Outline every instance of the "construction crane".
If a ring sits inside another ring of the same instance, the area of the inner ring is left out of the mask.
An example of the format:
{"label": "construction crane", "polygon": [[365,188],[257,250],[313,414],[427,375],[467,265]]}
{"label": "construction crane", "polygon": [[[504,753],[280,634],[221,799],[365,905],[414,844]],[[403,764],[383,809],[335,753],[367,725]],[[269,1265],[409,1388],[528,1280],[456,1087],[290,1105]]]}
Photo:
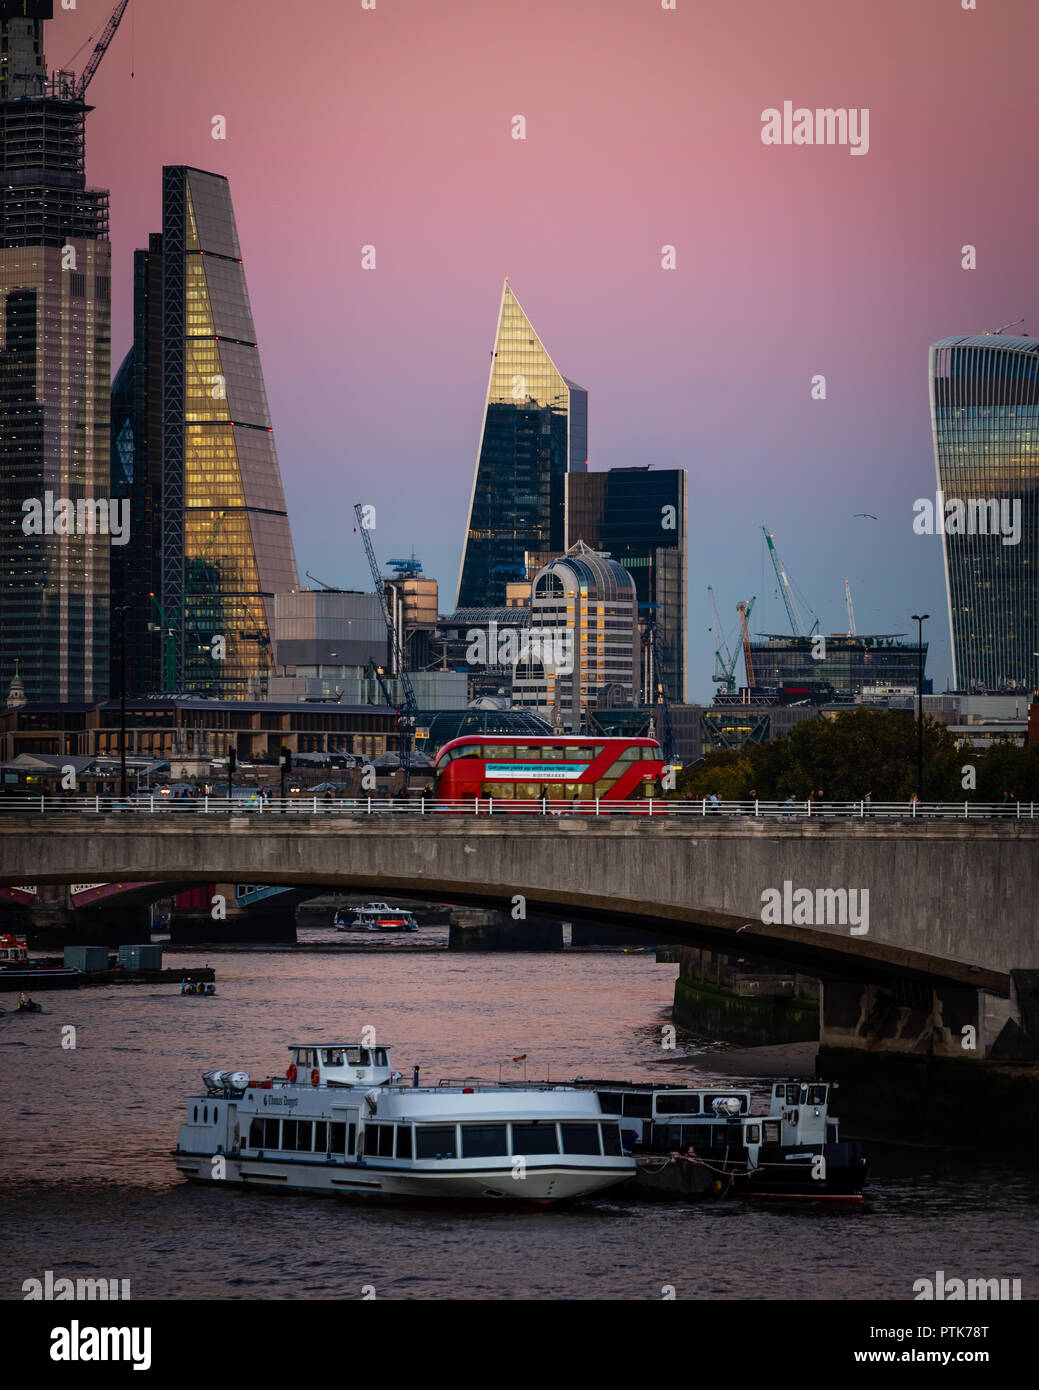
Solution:
{"label": "construction crane", "polygon": [[729,652],[722,630],[713,588],[709,585],[708,590],[711,613],[712,629],[715,636],[715,670],[711,681],[724,684],[726,693],[733,694],[735,687],[734,672],[736,657]]}
{"label": "construction crane", "polygon": [[386,595],[385,585],[376,560],[368,528],[364,523],[364,504],[354,504],[355,515],[382,611],[395,672],[400,683],[403,699],[397,710],[399,737],[400,764],[404,777],[404,790],[407,791],[411,769],[413,731],[417,720],[417,704],[406,662],[403,643],[393,619]]}
{"label": "construction crane", "polygon": [[793,592],[785,569],[780,560],[774,544],[774,536],[763,526],[762,531],[765,537],[771,560],[779,582],[781,594],[785,605],[793,636],[802,638],[813,635],[818,627],[818,619],[815,619],[810,633],[805,633],[802,621],[794,600]]}
{"label": "construction crane", "polygon": [[130,0],[119,0],[109,19],[75,88],[75,97],[82,99],[106,52],[112,41],[127,8]]}
{"label": "construction crane", "polygon": [[664,755],[665,763],[672,768],[676,766],[677,754],[670,705],[665,683],[662,677],[658,646],[658,631],[655,619],[651,619],[647,626],[647,635],[651,654],[654,697],[652,704],[661,704],[663,734],[660,740]]}
{"label": "construction crane", "polygon": [[853,605],[850,587],[850,581],[846,579],[844,584],[849,626],[847,635],[850,637],[856,635],[856,628]]}
{"label": "construction crane", "polygon": [[756,681],[751,652],[749,626],[749,618],[757,596],[753,596],[749,602],[741,602],[737,604],[737,610],[740,616],[743,651],[745,663],[747,687],[752,690],[756,685]]}

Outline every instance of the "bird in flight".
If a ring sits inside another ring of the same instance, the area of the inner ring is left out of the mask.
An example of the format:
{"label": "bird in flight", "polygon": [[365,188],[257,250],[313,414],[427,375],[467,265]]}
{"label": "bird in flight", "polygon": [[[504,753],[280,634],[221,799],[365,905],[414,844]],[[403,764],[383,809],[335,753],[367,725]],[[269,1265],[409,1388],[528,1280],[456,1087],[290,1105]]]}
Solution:
{"label": "bird in flight", "polygon": [[867,513],[858,513],[853,515],[857,517],[862,517],[876,520],[879,518],[874,515]]}

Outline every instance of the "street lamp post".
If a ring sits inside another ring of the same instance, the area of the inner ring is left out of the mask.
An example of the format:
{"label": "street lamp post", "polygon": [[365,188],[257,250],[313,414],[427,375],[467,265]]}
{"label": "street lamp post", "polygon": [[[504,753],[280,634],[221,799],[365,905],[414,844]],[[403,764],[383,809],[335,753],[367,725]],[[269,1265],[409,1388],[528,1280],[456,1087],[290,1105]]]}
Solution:
{"label": "street lamp post", "polygon": [[930,615],[926,613],[922,615],[911,615],[912,619],[918,622],[918,689],[917,712],[917,777],[916,792],[918,800],[922,802],[923,780],[923,712],[922,707],[924,668],[924,660],[922,638],[922,622],[929,619]]}
{"label": "street lamp post", "polygon": [[126,742],[127,737],[126,720],[126,615],[131,605],[123,605],[115,610],[120,614],[120,798],[125,801],[128,793],[127,787]]}

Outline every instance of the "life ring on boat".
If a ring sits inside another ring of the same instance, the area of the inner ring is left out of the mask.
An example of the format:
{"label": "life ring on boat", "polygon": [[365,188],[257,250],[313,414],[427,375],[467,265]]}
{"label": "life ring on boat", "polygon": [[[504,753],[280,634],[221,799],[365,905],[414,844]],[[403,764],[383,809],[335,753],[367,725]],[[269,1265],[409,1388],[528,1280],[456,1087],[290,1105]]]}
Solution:
{"label": "life ring on boat", "polygon": [[311,1084],[315,1086],[319,1085],[320,1077],[319,1069],[316,1067],[312,1069],[310,1076]]}
{"label": "life ring on boat", "polygon": [[295,1064],[293,1062],[288,1068],[286,1073],[287,1079],[291,1082],[295,1082],[297,1078],[297,1069]]}

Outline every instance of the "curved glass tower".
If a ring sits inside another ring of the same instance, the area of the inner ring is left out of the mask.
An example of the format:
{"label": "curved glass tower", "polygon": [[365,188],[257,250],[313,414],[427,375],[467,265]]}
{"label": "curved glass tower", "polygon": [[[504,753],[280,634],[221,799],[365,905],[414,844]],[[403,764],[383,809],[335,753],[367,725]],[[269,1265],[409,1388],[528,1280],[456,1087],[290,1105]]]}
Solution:
{"label": "curved glass tower", "polygon": [[941,528],[951,626],[954,686],[960,691],[1033,689],[1035,685],[1039,646],[1039,339],[987,334],[944,339],[931,346],[929,376],[937,480],[936,529]]}
{"label": "curved glass tower", "polygon": [[506,280],[503,289],[466,536],[461,564],[457,608],[503,606],[507,582],[525,579],[525,552],[563,551],[564,545],[565,482],[568,471],[587,466],[587,392],[560,374]]}

